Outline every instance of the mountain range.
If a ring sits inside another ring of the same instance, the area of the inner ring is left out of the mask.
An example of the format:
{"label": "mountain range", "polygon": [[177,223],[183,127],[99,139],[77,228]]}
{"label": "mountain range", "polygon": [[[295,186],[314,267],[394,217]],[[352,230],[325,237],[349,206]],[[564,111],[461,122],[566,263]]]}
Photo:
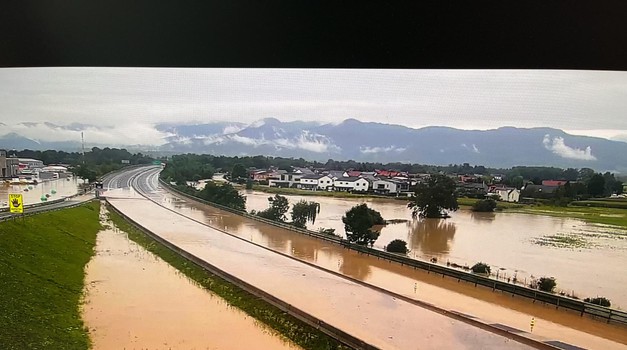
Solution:
{"label": "mountain range", "polygon": [[[233,122],[217,122],[192,124],[166,123],[155,125],[155,129],[163,135],[163,144],[159,146],[125,145],[107,145],[112,146],[132,146],[127,148],[135,150],[149,150],[167,154],[192,152],[228,155],[262,155],[292,157],[323,161],[328,159],[382,162],[406,162],[438,165],[468,163],[493,167],[509,167],[517,165],[570,167],[579,168],[587,167],[602,171],[612,171],[627,172],[627,143],[594,137],[572,135],[558,129],[502,127],[490,130],[465,130],[435,126],[416,129],[403,126],[359,121],[355,119],[348,119],[338,123],[323,123],[298,121],[282,122],[273,118],[267,118],[248,124]],[[80,150],[80,142],[45,142],[27,138],[13,132],[0,137],[0,148],[61,149]],[[94,128],[81,124],[72,124],[72,130]],[[90,143],[89,146],[107,146]]]}

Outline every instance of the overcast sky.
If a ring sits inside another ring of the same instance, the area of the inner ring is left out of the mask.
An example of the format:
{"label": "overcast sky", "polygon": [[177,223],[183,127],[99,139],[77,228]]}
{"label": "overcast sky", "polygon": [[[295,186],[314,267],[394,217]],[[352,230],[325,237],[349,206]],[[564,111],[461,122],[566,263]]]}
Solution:
{"label": "overcast sky", "polygon": [[161,122],[196,122],[229,121],[251,122],[272,116],[283,121],[302,120],[326,122],[338,122],[347,118],[417,127],[438,125],[469,129],[488,129],[503,126],[560,128],[572,133],[618,139],[627,141],[627,72],[498,70],[382,70],[192,69],[102,68],[2,68],[0,72],[0,123],[0,135],[13,131],[28,133],[29,137],[45,139],[72,136],[63,134],[52,135],[44,129],[15,126],[21,122],[51,122],[57,124],[83,123],[112,127],[98,136],[108,140],[130,140],[145,144],[158,143],[162,135],[152,129],[151,125]]}

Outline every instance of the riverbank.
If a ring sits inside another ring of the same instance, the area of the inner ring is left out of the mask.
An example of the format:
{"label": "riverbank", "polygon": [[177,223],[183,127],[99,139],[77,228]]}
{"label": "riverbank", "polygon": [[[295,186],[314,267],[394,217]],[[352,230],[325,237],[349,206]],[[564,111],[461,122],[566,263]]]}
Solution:
{"label": "riverbank", "polygon": [[210,290],[225,300],[231,305],[236,307],[258,320],[305,349],[350,349],[316,329],[287,314],[273,306],[213,274],[192,263],[146,235],[137,229],[113,211],[109,211],[109,217],[118,228],[128,233],[129,238],[138,244],[159,257],[206,289]]}
{"label": "riverbank", "polygon": [[46,213],[0,223],[0,278],[0,330],[0,342],[4,349],[87,349],[91,346],[89,336],[80,315],[81,301],[84,283],[84,268],[94,253],[97,232],[102,228],[99,222],[99,202],[92,202],[75,208]]}

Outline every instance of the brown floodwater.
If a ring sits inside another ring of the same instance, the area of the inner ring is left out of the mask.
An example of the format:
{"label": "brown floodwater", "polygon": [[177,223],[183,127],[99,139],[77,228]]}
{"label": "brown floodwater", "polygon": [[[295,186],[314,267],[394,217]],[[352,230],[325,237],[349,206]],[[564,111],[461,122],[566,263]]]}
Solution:
{"label": "brown floodwater", "polygon": [[[627,277],[627,230],[622,228],[590,223],[575,219],[516,213],[475,213],[469,210],[460,210],[451,214],[450,219],[413,219],[405,201],[367,198],[338,198],[311,196],[286,196],[292,204],[302,199],[319,202],[321,208],[314,225],[309,225],[309,229],[334,228],[336,233],[344,236],[345,232],[341,219],[344,213],[356,204],[364,203],[381,213],[385,219],[404,219],[408,222],[387,225],[381,229],[381,234],[373,247],[380,249],[395,238],[407,241],[410,256],[427,260],[437,257],[439,264],[449,262],[471,266],[479,261],[491,264],[493,272],[499,271],[499,277],[510,278],[516,277],[520,282],[528,282],[534,277],[550,276],[557,278],[557,290],[583,298],[587,297],[604,296],[611,300],[613,307],[627,307]],[[262,210],[268,207],[268,193],[247,191],[247,210]]]}
{"label": "brown floodwater", "polygon": [[[360,254],[323,241],[221,211],[212,207],[181,199],[157,188],[156,177],[154,173],[147,178],[151,188],[149,197],[185,216],[228,231],[243,238],[323,267],[412,298],[430,303],[444,309],[460,312],[478,317],[490,323],[499,323],[523,330],[528,330],[530,318],[535,317],[537,323],[533,333],[550,339],[556,339],[586,348],[623,349],[627,343],[627,334],[625,328],[581,317],[577,314],[536,303],[525,298],[515,297],[488,289],[446,278]],[[133,189],[116,190],[116,195],[125,198],[142,198]]]}
{"label": "brown floodwater", "polygon": [[240,239],[230,236],[201,224],[147,200],[125,197],[122,192],[111,191],[108,195],[111,204],[153,232],[226,272],[232,274],[298,308],[367,342],[384,349],[404,349],[427,348],[450,349],[510,349],[528,349],[529,347],[460,321],[448,317],[332,274]]}
{"label": "brown floodwater", "polygon": [[[197,285],[161,259],[128,239],[127,234],[112,227],[98,233],[96,254],[87,266],[85,302],[82,313],[95,349],[300,349],[296,345],[286,340],[275,332],[239,310],[230,306],[221,298]],[[105,220],[106,208],[100,214],[104,224],[111,227],[112,223]]]}
{"label": "brown floodwater", "polygon": [[[0,180],[0,207],[8,207],[8,194],[23,194],[24,204],[35,204],[41,202],[40,196],[50,194],[49,201],[66,197],[76,194],[78,190],[78,185],[83,181],[72,177],[69,182],[67,179],[60,179],[41,182],[36,185],[12,185]],[[52,193],[53,189],[56,193]]]}

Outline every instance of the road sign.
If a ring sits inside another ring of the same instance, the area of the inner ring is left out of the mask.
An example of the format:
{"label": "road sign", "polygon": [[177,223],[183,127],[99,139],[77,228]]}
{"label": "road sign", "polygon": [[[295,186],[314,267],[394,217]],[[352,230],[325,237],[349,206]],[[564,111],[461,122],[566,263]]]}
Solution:
{"label": "road sign", "polygon": [[23,195],[21,194],[9,194],[9,202],[10,212],[13,213],[23,213],[24,210],[23,205]]}

